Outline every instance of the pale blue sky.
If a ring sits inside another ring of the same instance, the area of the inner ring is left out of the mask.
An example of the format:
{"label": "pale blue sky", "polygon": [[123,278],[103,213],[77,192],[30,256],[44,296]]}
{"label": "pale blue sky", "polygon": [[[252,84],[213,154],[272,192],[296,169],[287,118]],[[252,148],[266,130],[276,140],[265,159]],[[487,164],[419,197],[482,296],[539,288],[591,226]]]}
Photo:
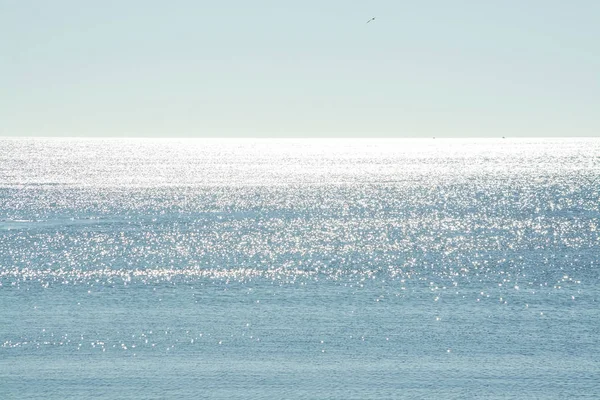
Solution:
{"label": "pale blue sky", "polygon": [[[0,0],[0,136],[69,136],[381,136],[441,137],[446,136],[598,136],[600,132],[600,0],[479,0],[411,1],[391,0],[349,1],[179,0],[163,1],[141,0]],[[365,24],[374,15],[376,21]]]}

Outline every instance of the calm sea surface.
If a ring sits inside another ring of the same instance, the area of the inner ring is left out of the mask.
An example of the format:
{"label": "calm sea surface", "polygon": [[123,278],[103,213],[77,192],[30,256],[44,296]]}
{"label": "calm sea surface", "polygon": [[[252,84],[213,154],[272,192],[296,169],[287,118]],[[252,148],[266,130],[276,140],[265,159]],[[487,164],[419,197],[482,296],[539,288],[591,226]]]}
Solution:
{"label": "calm sea surface", "polygon": [[151,140],[0,139],[0,399],[170,399],[193,398],[220,399],[549,399],[600,398],[600,139],[376,140]]}

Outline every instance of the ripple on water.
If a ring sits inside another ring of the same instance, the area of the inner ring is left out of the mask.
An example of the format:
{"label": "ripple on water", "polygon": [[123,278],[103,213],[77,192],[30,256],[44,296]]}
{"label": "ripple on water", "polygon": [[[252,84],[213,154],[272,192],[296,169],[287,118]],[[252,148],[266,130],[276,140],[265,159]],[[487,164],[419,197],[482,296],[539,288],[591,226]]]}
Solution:
{"label": "ripple on water", "polygon": [[[235,388],[246,387],[248,397],[311,397],[326,390],[330,398],[392,398],[400,392],[420,397],[466,397],[473,392],[511,397],[574,397],[582,393],[598,397],[597,334],[600,236],[599,141],[594,139],[311,141],[307,140],[203,141],[0,139],[0,332],[0,359],[10,359],[10,371],[0,363],[0,381],[25,397],[36,388],[48,388],[49,397],[65,388],[80,390],[102,374],[131,398],[163,397],[175,387],[199,386],[224,398],[240,396]],[[286,396],[274,388],[290,387]]]}

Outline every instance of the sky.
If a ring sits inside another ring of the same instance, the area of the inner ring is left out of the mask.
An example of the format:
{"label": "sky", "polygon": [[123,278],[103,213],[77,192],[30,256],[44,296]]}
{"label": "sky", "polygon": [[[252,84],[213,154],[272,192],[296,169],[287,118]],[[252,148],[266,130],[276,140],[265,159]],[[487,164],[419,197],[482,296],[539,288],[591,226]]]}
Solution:
{"label": "sky", "polygon": [[270,1],[262,0],[176,0],[164,1],[142,0],[0,0],[0,136],[260,137],[459,137],[600,136],[600,0],[421,0],[375,0],[356,2],[337,0]]}

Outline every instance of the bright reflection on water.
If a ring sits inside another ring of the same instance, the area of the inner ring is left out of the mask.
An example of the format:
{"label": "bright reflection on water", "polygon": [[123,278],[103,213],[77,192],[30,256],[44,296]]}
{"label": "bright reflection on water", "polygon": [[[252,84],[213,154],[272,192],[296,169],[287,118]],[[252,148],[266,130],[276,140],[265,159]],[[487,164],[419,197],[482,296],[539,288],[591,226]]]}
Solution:
{"label": "bright reflection on water", "polygon": [[83,398],[92,396],[127,398],[466,398],[600,398],[599,332],[600,246],[600,139],[378,140],[152,140],[0,139],[0,389],[9,398]]}

